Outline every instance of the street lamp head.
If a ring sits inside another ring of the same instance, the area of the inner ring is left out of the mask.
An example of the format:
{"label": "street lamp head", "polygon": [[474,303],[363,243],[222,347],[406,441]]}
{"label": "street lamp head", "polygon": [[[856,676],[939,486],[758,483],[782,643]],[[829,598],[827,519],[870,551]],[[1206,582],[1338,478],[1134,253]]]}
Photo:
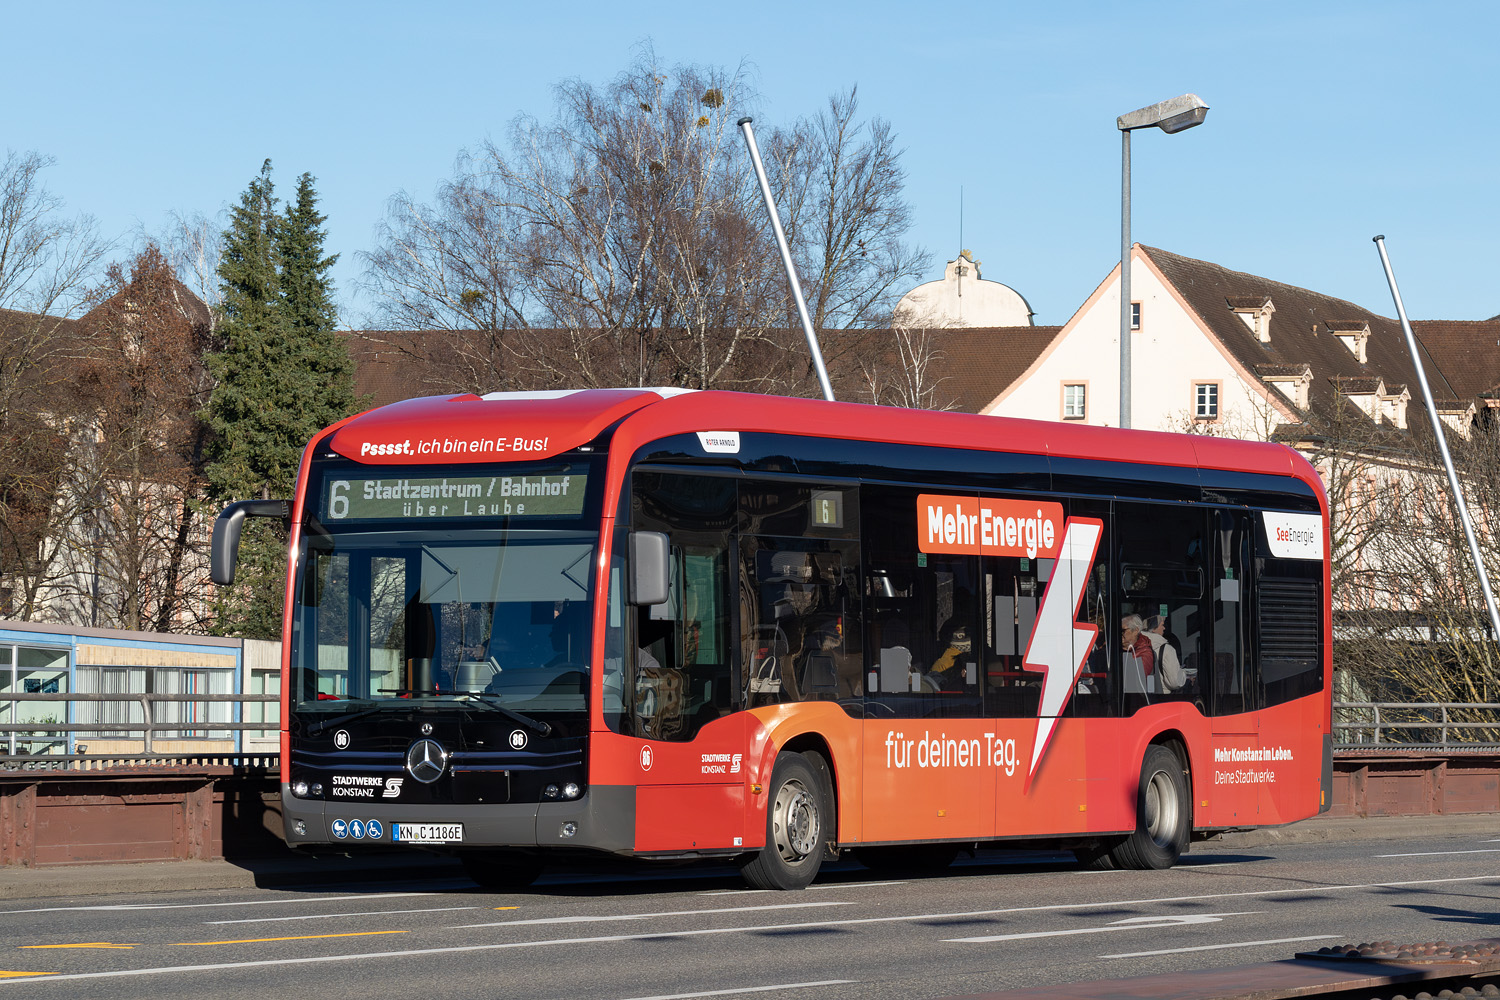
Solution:
{"label": "street lamp head", "polygon": [[1197,126],[1203,123],[1206,118],[1208,107],[1199,107],[1181,113],[1161,122],[1158,127],[1165,133],[1174,134]]}
{"label": "street lamp head", "polygon": [[1203,124],[1209,107],[1195,94],[1188,93],[1120,116],[1117,120],[1117,129],[1126,132],[1142,128],[1157,127],[1170,135]]}

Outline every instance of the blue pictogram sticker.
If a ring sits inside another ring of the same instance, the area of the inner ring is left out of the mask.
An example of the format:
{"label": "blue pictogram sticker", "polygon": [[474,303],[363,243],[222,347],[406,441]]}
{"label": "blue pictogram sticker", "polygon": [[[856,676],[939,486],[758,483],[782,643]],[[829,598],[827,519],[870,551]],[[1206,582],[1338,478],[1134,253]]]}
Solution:
{"label": "blue pictogram sticker", "polygon": [[366,831],[368,839],[377,840],[383,838],[383,827],[380,821],[375,819],[370,819],[366,825]]}
{"label": "blue pictogram sticker", "polygon": [[337,839],[345,839],[347,832],[347,827],[346,822],[342,819],[335,819],[332,824],[332,830],[333,836]]}
{"label": "blue pictogram sticker", "polygon": [[365,825],[363,821],[358,819],[350,820],[348,827],[350,835],[352,839],[363,839],[365,832]]}

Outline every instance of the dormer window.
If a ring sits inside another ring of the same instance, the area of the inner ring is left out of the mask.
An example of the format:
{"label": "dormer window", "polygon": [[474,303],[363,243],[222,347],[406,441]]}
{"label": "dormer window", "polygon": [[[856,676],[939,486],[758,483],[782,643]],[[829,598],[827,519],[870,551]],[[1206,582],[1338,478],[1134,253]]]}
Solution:
{"label": "dormer window", "polygon": [[1264,381],[1279,391],[1299,410],[1307,410],[1310,404],[1310,389],[1312,382],[1311,364],[1303,363],[1299,364],[1275,365],[1270,364],[1257,366],[1256,371]]}
{"label": "dormer window", "polygon": [[1270,318],[1276,309],[1269,295],[1229,297],[1226,301],[1231,309],[1257,338],[1262,343],[1269,343],[1271,338],[1270,331]]}
{"label": "dormer window", "polygon": [[[1379,421],[1384,415],[1382,411],[1382,400],[1388,396],[1383,380],[1378,377],[1360,377],[1346,378],[1336,377],[1332,380],[1339,393],[1355,404],[1368,416],[1373,420]],[[1400,393],[1406,392],[1403,386]]]}
{"label": "dormer window", "polygon": [[1369,323],[1362,321],[1328,321],[1327,326],[1330,331],[1355,357],[1360,364],[1368,363],[1366,346],[1370,335]]}
{"label": "dormer window", "polygon": [[1399,429],[1407,429],[1407,409],[1410,398],[1410,394],[1405,386],[1396,386],[1389,389],[1379,397],[1380,415],[1382,419],[1389,422]]}

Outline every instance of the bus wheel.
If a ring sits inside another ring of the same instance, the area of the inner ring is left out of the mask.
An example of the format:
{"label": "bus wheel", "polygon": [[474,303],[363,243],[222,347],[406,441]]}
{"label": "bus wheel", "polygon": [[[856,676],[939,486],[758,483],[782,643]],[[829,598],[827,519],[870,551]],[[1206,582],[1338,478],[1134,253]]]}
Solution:
{"label": "bus wheel", "polygon": [[1187,848],[1190,829],[1190,806],[1186,777],[1177,755],[1166,747],[1154,743],[1147,750],[1143,762],[1137,801],[1137,829],[1110,853],[1117,867],[1131,869],[1163,869],[1171,867]]}
{"label": "bus wheel", "polygon": [[491,850],[487,851],[465,851],[460,856],[466,875],[485,889],[506,890],[523,888],[532,884],[540,875],[544,866],[542,858],[536,853],[519,850]]}
{"label": "bus wheel", "polygon": [[829,792],[820,774],[802,754],[783,752],[777,756],[770,781],[766,846],[742,863],[741,874],[752,887],[760,889],[802,889],[812,882],[822,863]]}

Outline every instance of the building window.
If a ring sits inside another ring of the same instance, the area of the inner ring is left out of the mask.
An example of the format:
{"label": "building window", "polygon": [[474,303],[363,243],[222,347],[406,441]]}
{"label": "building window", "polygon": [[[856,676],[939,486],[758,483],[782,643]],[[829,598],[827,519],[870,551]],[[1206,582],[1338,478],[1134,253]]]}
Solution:
{"label": "building window", "polygon": [[1082,384],[1064,384],[1063,389],[1063,419],[1084,419],[1086,415],[1086,386]]}
{"label": "building window", "polygon": [[1218,395],[1219,387],[1217,383],[1200,383],[1195,386],[1195,403],[1194,414],[1196,419],[1205,420],[1216,420],[1218,416]]}
{"label": "building window", "polygon": [[1131,302],[1131,315],[1130,326],[1131,330],[1139,330],[1141,327],[1141,303],[1137,302]]}

